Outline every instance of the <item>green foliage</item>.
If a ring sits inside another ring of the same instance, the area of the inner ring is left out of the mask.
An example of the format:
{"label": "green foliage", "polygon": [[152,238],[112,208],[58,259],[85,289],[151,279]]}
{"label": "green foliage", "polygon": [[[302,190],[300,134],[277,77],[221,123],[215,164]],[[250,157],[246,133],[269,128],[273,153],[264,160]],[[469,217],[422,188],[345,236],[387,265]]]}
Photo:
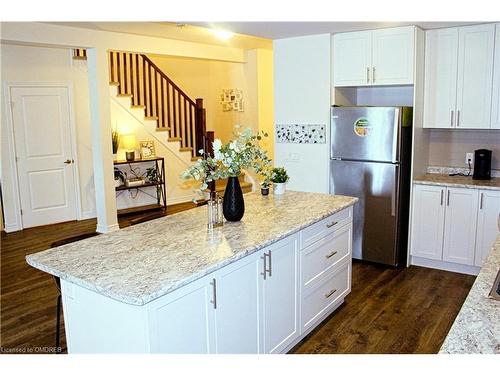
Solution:
{"label": "green foliage", "polygon": [[220,139],[214,139],[213,146],[214,153],[213,157],[203,154],[203,150],[198,151],[203,155],[203,159],[197,160],[194,164],[181,174],[181,178],[186,179],[193,179],[201,182],[200,191],[203,192],[208,186],[208,182],[231,177],[236,177],[240,175],[242,169],[252,168],[258,174],[265,176],[266,172],[271,167],[271,159],[267,156],[267,152],[259,147],[258,142],[264,137],[268,137],[267,133],[259,132],[254,135],[250,129],[246,129],[242,132],[239,131],[239,127],[237,124],[235,133],[236,138],[228,143],[223,145]]}
{"label": "green foliage", "polygon": [[149,181],[149,182],[153,183],[157,183],[161,182],[160,179],[157,169],[154,167],[150,167],[146,169],[145,175]]}
{"label": "green foliage", "polygon": [[114,178],[115,180],[118,179],[123,183],[125,182],[125,176],[123,172],[119,169],[116,166],[114,169]]}
{"label": "green foliage", "polygon": [[116,128],[112,131],[112,146],[113,154],[116,154],[118,150],[119,144],[119,134]]}
{"label": "green foliage", "polygon": [[289,177],[285,168],[281,167],[277,167],[272,169],[272,175],[271,179],[273,183],[285,183],[289,181]]}

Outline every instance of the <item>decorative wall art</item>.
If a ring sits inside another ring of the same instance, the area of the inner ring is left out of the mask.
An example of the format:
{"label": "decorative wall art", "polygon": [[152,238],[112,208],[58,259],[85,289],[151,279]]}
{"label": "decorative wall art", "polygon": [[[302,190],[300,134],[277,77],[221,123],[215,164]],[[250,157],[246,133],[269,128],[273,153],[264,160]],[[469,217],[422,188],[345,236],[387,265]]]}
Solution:
{"label": "decorative wall art", "polygon": [[140,141],[140,146],[141,158],[143,159],[152,158],[156,157],[154,142],[153,140],[146,140],[144,141]]}
{"label": "decorative wall art", "polygon": [[288,143],[311,144],[317,144],[326,143],[326,125],[322,124],[276,124],[276,139],[278,143]]}
{"label": "decorative wall art", "polygon": [[241,89],[222,89],[221,98],[221,102],[222,108],[224,112],[231,111],[235,111],[242,112],[244,111],[243,102],[243,93]]}

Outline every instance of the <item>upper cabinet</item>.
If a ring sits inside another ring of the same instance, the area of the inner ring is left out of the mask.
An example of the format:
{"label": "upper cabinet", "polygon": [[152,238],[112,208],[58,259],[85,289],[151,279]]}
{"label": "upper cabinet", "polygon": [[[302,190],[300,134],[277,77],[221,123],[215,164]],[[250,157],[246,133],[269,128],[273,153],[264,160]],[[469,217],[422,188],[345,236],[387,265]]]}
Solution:
{"label": "upper cabinet", "polygon": [[492,97],[493,63],[495,32],[495,24],[482,25],[426,31],[425,70],[424,116],[424,128],[486,129],[490,129],[490,122]]}
{"label": "upper cabinet", "polygon": [[493,89],[493,98],[491,118],[491,129],[500,129],[500,24],[496,24],[495,49],[494,66]]}
{"label": "upper cabinet", "polygon": [[402,85],[413,84],[414,78],[414,64],[415,26],[368,31],[343,33],[333,35],[333,66],[334,86],[338,87],[347,86]]}

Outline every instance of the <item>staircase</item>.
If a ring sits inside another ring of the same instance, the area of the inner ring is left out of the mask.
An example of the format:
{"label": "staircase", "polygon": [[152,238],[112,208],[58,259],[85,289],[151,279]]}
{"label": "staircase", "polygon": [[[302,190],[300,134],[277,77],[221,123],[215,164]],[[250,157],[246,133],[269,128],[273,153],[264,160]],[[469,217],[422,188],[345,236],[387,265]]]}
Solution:
{"label": "staircase", "polygon": [[[165,136],[161,138],[162,143],[167,142],[181,154],[179,158],[186,160],[183,154],[190,153],[189,163],[195,161],[201,157],[197,154],[198,150],[203,149],[205,153],[213,154],[212,143],[214,139],[214,132],[206,130],[206,114],[201,97],[193,100],[158,67],[146,55],[140,54],[116,51],[109,51],[108,56],[110,84],[110,91],[127,110],[147,127],[154,123],[156,132],[165,132]],[[223,195],[227,180],[220,180],[211,186],[211,190]],[[243,172],[239,177],[241,187],[244,193],[252,191],[252,183],[245,181],[245,176]],[[86,60],[86,49],[74,49],[73,58],[79,60]]]}

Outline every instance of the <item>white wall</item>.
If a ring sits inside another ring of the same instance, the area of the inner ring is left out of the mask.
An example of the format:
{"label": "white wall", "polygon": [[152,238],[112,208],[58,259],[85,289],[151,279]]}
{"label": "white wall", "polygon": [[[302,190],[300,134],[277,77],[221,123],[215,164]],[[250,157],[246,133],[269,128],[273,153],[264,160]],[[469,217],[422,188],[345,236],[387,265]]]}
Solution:
{"label": "white wall", "polygon": [[327,144],[288,144],[275,142],[275,166],[285,166],[291,178],[287,188],[294,190],[328,193],[329,189],[329,146],[328,142],[330,122],[330,92],[331,38],[330,34],[275,40],[273,44],[274,52],[274,78],[275,124],[327,124]]}
{"label": "white wall", "polygon": [[[80,61],[73,61],[71,57],[71,51],[67,49],[21,46],[1,44],[2,53],[1,62],[2,84],[11,83],[54,83],[68,82],[73,86],[74,113],[77,141],[77,149],[79,164],[79,170],[81,209],[83,218],[95,217],[95,201],[93,175],[89,105],[88,79],[86,65]],[[15,177],[10,162],[14,152],[8,148],[6,143],[7,139],[6,128],[8,111],[7,94],[3,85],[2,88],[2,156],[2,177],[3,199],[5,211],[5,226],[16,224],[16,210],[14,196],[11,183]]]}

